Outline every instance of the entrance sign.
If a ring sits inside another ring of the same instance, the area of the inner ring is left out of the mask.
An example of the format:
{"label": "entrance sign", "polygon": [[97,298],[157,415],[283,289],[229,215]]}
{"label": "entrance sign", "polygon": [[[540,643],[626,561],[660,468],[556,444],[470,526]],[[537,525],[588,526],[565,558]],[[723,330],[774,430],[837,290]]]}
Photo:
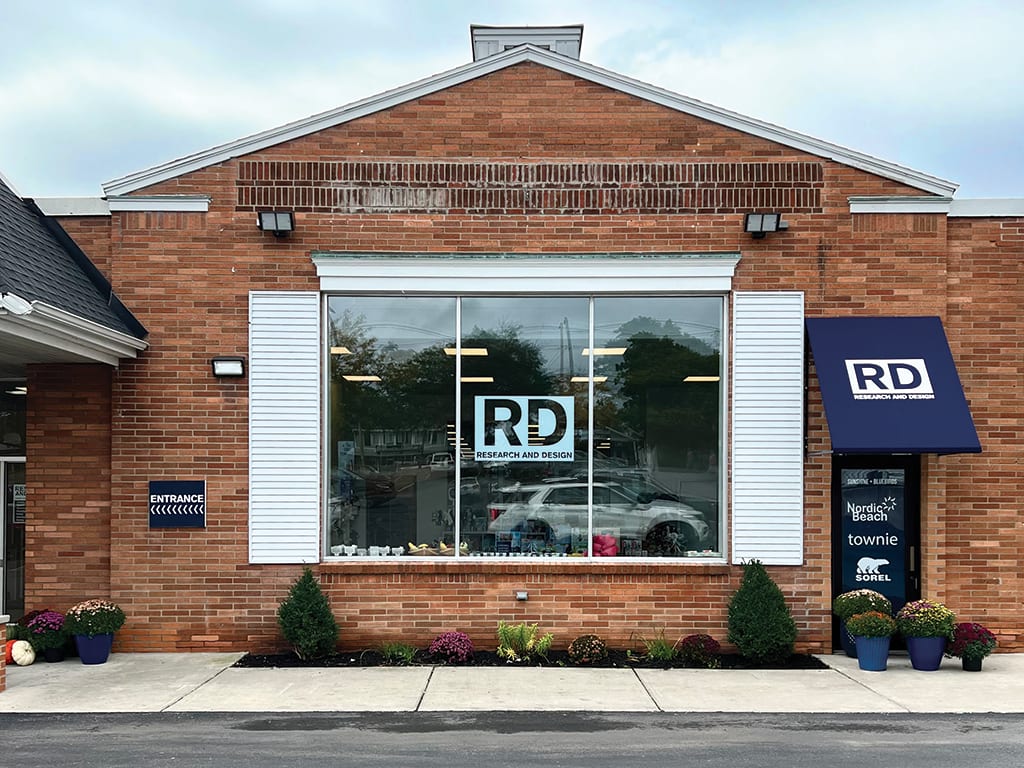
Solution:
{"label": "entrance sign", "polygon": [[841,470],[840,501],[842,513],[840,530],[841,538],[842,582],[840,592],[863,588],[875,590],[891,600],[896,610],[906,602],[906,571],[907,551],[905,506],[906,471],[902,469],[857,469],[845,468]]}
{"label": "entrance sign", "polygon": [[474,460],[481,461],[569,462],[574,461],[574,396],[482,396],[474,398]]}
{"label": "entrance sign", "polygon": [[149,528],[180,528],[184,527],[205,528],[206,504],[206,492],[205,481],[149,481]]}

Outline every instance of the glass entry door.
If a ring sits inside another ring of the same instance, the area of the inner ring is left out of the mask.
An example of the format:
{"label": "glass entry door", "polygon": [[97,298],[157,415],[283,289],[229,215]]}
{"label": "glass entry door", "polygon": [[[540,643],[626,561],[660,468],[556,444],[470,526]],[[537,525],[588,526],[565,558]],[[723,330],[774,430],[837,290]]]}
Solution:
{"label": "glass entry door", "polygon": [[13,620],[24,614],[25,588],[25,529],[26,525],[25,458],[2,458],[0,462],[0,485],[4,492],[3,523],[0,527],[0,594],[2,598],[0,613],[10,615]]}

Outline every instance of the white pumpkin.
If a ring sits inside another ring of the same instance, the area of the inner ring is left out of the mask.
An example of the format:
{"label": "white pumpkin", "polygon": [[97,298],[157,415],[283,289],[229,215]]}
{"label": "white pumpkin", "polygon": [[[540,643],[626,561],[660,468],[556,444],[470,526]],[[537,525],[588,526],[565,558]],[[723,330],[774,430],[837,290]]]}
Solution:
{"label": "white pumpkin", "polygon": [[19,666],[24,666],[31,665],[35,660],[35,652],[30,643],[24,640],[19,640],[14,643],[11,650],[12,658],[15,664]]}

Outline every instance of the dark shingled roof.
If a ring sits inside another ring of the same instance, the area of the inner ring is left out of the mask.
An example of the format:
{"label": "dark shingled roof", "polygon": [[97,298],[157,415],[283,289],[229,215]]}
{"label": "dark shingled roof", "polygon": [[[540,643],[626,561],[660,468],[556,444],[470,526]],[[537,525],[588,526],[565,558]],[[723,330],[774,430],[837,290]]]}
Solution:
{"label": "dark shingled roof", "polygon": [[31,200],[21,198],[0,178],[0,293],[11,292],[29,301],[39,301],[112,329],[142,339],[147,331],[114,294],[108,281],[54,219],[45,216]]}

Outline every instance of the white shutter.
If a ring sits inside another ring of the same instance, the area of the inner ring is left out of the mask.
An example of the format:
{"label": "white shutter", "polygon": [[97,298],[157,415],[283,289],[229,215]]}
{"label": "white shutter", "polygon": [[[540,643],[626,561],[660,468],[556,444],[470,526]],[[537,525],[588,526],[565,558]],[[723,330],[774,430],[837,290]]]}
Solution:
{"label": "white shutter", "polygon": [[249,559],[251,563],[316,563],[320,558],[320,468],[321,400],[319,292],[251,292],[249,318]]}
{"label": "white shutter", "polygon": [[766,564],[799,565],[803,562],[804,353],[803,294],[799,292],[740,292],[733,295],[732,447],[732,563],[756,558]]}

